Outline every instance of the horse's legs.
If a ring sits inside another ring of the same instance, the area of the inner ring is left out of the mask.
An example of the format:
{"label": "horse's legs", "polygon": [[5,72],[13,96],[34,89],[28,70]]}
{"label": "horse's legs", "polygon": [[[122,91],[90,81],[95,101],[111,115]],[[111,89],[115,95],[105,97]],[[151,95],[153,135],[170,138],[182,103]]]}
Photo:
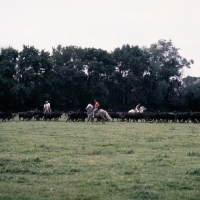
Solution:
{"label": "horse's legs", "polygon": [[105,124],[105,122],[107,118],[105,118],[103,114],[101,115],[100,116],[102,120],[102,124]]}
{"label": "horse's legs", "polygon": [[92,115],[89,115],[87,119],[87,124],[90,120],[93,124],[94,119]]}
{"label": "horse's legs", "polygon": [[92,115],[90,116],[92,124],[94,123],[95,116],[94,118],[92,113]]}
{"label": "horse's legs", "polygon": [[87,125],[90,120],[90,116],[88,116],[87,121]]}

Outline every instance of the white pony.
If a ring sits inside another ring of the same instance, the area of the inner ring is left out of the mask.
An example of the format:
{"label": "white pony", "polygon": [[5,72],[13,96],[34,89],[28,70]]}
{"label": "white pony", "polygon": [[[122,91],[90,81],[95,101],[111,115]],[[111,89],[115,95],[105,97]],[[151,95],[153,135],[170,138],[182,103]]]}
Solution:
{"label": "white pony", "polygon": [[[102,124],[105,123],[105,120],[112,120],[112,119],[107,112],[108,111],[106,111],[102,109],[98,109],[94,116],[96,118],[101,118],[102,120]],[[93,108],[94,108],[92,104],[88,104],[86,108],[87,114],[88,116],[87,121],[91,120],[92,124],[94,119],[93,116]]]}
{"label": "white pony", "polygon": [[128,111],[128,113],[142,113],[146,111],[147,109],[143,106],[142,105],[139,109],[139,112],[135,109],[132,109]]}

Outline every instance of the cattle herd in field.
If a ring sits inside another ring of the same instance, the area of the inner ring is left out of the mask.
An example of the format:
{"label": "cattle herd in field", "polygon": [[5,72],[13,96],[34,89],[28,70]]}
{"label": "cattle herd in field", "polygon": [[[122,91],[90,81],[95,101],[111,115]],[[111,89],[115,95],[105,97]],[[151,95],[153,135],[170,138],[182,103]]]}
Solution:
{"label": "cattle herd in field", "polygon": [[[116,120],[118,121],[125,122],[136,122],[140,121],[145,122],[176,122],[183,123],[188,122],[199,123],[200,121],[200,112],[175,112],[171,113],[165,112],[149,112],[139,113],[119,112],[108,112],[108,113],[112,119],[112,121]],[[85,121],[87,117],[87,113],[85,112],[75,112],[71,111],[66,114],[67,116],[67,121],[74,121],[72,122],[81,121]]]}
{"label": "cattle herd in field", "polygon": [[[112,121],[131,122],[139,122],[137,121],[145,122],[173,122],[186,123],[184,122],[200,123],[200,112],[175,112],[171,113],[167,112],[149,112],[139,113],[119,112],[108,112],[108,113],[112,119]],[[87,121],[88,116],[86,112],[76,111],[70,111],[66,113],[57,111],[45,113],[36,109],[37,110],[33,110],[24,112],[20,112],[16,114],[11,112],[1,112],[0,110],[0,118],[2,122],[5,122],[10,120],[14,120],[17,116],[19,120],[28,121],[33,120],[38,121],[42,120],[47,121],[58,121],[62,116],[63,114],[66,118],[66,122],[76,122],[80,121],[84,122]],[[97,121],[99,120],[101,119],[97,119]]]}
{"label": "cattle herd in field", "polygon": [[59,117],[60,119],[63,113],[58,111],[51,112],[45,113],[36,109],[34,110],[23,112],[18,112],[17,114],[10,112],[0,112],[0,119],[2,119],[2,122],[8,121],[12,119],[14,120],[14,118],[18,116],[19,120],[27,121],[34,120],[38,121],[42,120],[49,121],[53,120],[58,121]]}

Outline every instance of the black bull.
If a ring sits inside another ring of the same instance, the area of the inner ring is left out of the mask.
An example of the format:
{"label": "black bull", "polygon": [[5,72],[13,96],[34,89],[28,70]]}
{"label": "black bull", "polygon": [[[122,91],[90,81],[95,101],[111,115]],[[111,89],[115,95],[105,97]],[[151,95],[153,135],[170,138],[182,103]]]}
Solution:
{"label": "black bull", "polygon": [[48,112],[44,114],[44,120],[46,121],[47,120],[51,121],[53,119],[56,121],[58,121],[59,118],[61,118],[62,114],[61,112]]}
{"label": "black bull", "polygon": [[67,118],[66,122],[71,121],[75,122],[78,121],[86,121],[84,120],[88,117],[86,112],[76,111],[78,112],[74,111],[71,111],[67,113]]}
{"label": "black bull", "polygon": [[0,112],[0,119],[2,119],[2,121],[6,121],[7,118],[8,120],[12,118],[13,116],[14,115],[10,112]]}

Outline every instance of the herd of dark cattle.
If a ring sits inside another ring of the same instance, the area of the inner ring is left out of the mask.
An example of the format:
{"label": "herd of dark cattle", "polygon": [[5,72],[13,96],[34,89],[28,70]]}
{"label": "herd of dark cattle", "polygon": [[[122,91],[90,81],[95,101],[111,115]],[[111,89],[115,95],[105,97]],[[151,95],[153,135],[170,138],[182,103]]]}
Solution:
{"label": "herd of dark cattle", "polygon": [[19,120],[22,121],[20,120],[27,121],[31,121],[29,120],[33,119],[37,121],[42,120],[49,121],[53,120],[58,121],[59,117],[60,119],[62,115],[62,112],[57,112],[59,111],[45,113],[36,109],[37,110],[33,110],[24,112],[18,112],[18,114],[17,114],[10,112],[0,112],[0,119],[2,119],[2,122],[8,121],[12,119],[14,120],[14,118],[18,116]]}
{"label": "herd of dark cattle", "polygon": [[[130,122],[136,122],[140,121],[145,122],[176,122],[183,123],[187,122],[200,123],[200,112],[175,112],[171,113],[165,112],[149,112],[139,113],[119,112],[108,112],[108,113],[112,119],[113,122],[115,120],[125,122],[123,121]],[[74,121],[72,122],[81,121],[85,121],[87,117],[87,113],[85,112],[74,112],[72,111],[67,113],[67,121]],[[99,120],[101,119],[97,119],[97,121]]]}
{"label": "herd of dark cattle", "polygon": [[[165,112],[149,112],[139,113],[117,112],[108,112],[108,113],[114,122],[114,120],[125,122],[136,122],[140,121],[145,122],[173,122],[186,123],[184,122],[200,123],[200,112],[171,112],[173,113]],[[76,111],[70,111],[67,113],[57,111],[45,113],[36,109],[37,110],[33,110],[24,112],[20,112],[17,114],[10,112],[1,112],[0,110],[0,119],[2,119],[2,123],[3,122],[11,120],[15,120],[13,119],[18,116],[19,120],[27,121],[34,120],[38,121],[42,120],[47,121],[57,121],[63,116],[61,115],[65,115],[66,119],[66,122],[76,122],[80,121],[84,122],[87,121],[88,116],[86,112]],[[97,118],[97,121],[102,120]]]}

